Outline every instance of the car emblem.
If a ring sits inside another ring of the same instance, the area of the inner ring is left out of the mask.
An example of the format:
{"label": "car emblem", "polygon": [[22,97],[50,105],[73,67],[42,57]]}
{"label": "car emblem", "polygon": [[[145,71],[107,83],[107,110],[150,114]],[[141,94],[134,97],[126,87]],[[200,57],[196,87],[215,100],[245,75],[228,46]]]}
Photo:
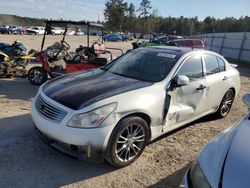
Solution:
{"label": "car emblem", "polygon": [[41,108],[41,111],[44,111],[45,107],[46,106],[42,104],[40,108]]}

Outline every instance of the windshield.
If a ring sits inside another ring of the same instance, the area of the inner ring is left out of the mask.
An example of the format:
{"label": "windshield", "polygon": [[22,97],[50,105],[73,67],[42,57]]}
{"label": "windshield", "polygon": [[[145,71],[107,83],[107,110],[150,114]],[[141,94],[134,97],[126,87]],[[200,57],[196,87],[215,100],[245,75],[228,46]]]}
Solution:
{"label": "windshield", "polygon": [[108,70],[113,73],[116,74],[140,80],[152,82],[158,82],[164,79],[178,60],[180,58],[174,52],[165,49],[147,48],[138,48],[140,49],[133,50],[125,54],[103,68],[104,70]]}

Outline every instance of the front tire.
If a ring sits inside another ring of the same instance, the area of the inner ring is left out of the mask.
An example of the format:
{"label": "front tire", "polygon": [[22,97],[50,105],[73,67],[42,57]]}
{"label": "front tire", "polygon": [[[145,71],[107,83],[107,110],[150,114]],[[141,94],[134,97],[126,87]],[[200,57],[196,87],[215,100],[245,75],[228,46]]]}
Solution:
{"label": "front tire", "polygon": [[149,140],[149,134],[150,132],[149,127],[146,121],[139,117],[129,117],[121,120],[118,124],[114,129],[109,140],[109,141],[106,152],[106,158],[112,166],[117,167],[117,168],[124,167],[132,163],[140,156],[143,151]]}
{"label": "front tire", "polygon": [[40,85],[47,81],[48,77],[46,70],[41,67],[37,67],[39,66],[35,67],[32,67],[28,72],[28,80],[29,80],[31,84],[36,85]]}
{"label": "front tire", "polygon": [[223,118],[227,116],[231,109],[235,96],[234,90],[230,89],[228,90],[227,91],[223,97],[223,98],[217,111],[215,114],[218,118]]}

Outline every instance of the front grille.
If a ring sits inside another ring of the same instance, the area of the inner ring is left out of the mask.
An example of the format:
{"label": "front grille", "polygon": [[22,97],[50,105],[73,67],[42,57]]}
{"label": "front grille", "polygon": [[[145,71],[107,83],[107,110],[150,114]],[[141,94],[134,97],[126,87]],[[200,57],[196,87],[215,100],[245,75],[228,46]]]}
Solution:
{"label": "front grille", "polygon": [[49,120],[53,122],[60,123],[67,114],[68,113],[64,110],[48,102],[40,95],[37,98],[35,103],[37,111],[44,117]]}

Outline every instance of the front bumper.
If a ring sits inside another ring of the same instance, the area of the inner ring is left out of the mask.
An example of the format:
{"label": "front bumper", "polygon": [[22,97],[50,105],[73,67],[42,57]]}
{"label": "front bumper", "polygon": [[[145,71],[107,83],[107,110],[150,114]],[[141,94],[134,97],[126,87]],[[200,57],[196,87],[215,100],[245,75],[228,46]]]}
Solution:
{"label": "front bumper", "polygon": [[44,134],[35,127],[35,130],[36,132],[43,141],[47,144],[51,146],[64,154],[74,157],[80,160],[99,162],[103,162],[104,158],[104,153],[99,153],[94,150],[90,145],[86,146],[78,146],[66,144],[59,141],[53,139]]}
{"label": "front bumper", "polygon": [[[31,114],[38,134],[50,145],[66,154],[76,157],[80,159],[85,159],[90,158],[99,161],[104,155],[108,141],[110,135],[112,131],[112,127],[116,125],[105,126],[97,128],[92,128],[88,129],[68,127],[67,124],[70,119],[71,119],[75,112],[70,109],[66,109],[68,113],[60,123],[56,123],[49,120],[45,118],[37,111],[35,102],[36,98],[32,102],[32,109]],[[61,108],[65,108],[65,107],[57,103],[46,96],[42,93],[40,93],[46,100]]]}

